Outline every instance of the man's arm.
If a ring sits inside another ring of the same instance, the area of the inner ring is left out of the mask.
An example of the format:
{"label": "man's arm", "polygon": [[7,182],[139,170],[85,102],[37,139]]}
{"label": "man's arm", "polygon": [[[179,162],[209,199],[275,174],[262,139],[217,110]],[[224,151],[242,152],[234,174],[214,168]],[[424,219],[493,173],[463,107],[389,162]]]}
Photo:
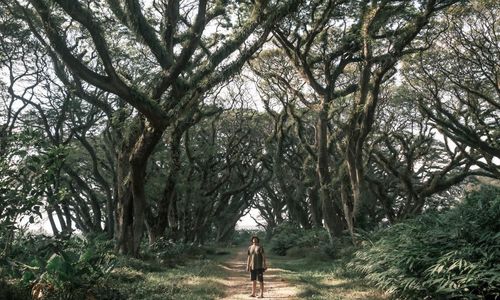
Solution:
{"label": "man's arm", "polygon": [[246,269],[247,272],[250,271],[250,252],[248,249],[248,254],[247,258]]}
{"label": "man's arm", "polygon": [[264,250],[262,247],[262,252],[263,264],[263,268],[266,269],[267,269],[267,262]]}

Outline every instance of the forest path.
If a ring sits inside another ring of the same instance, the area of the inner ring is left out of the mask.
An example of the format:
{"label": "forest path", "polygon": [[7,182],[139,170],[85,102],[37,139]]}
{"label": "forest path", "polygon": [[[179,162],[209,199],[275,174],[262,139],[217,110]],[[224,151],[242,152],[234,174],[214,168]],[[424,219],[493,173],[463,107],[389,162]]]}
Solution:
{"label": "forest path", "polygon": [[[225,300],[234,299],[256,299],[251,297],[250,298],[251,290],[250,272],[245,272],[247,256],[247,247],[238,250],[237,254],[224,263],[222,263],[222,267],[228,271],[229,275],[225,278],[224,283],[227,289],[225,298],[220,298]],[[264,274],[264,299],[299,299],[298,295],[299,289],[286,280],[283,275],[289,271],[272,267],[272,261],[268,261],[269,267]],[[257,284],[257,295],[260,295],[259,290],[259,284]]]}

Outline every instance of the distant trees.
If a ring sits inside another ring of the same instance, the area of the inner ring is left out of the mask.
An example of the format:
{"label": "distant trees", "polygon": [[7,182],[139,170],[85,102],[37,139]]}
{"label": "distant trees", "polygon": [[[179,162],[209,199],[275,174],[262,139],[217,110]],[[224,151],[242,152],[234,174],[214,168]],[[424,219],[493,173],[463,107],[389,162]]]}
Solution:
{"label": "distant trees", "polygon": [[[28,34],[17,26],[1,11],[1,23],[0,38],[2,42],[0,46],[0,67],[2,79],[0,83],[0,236],[5,239],[0,253],[8,256],[10,243],[14,235],[14,229],[19,219],[24,216],[30,215],[30,221],[34,221],[34,217],[42,212],[41,202],[36,192],[38,188],[32,180],[31,169],[29,162],[29,150],[35,147],[40,140],[40,135],[20,125],[21,119],[28,104],[21,101],[17,98],[13,88],[19,82],[23,82],[37,73],[35,65],[38,61],[37,57],[32,55],[23,45],[35,47],[31,42]],[[26,84],[23,89],[16,89],[21,94],[29,93],[34,86]],[[15,61],[25,61],[14,69]],[[30,70],[31,66],[35,70]]]}
{"label": "distant trees", "polygon": [[183,169],[180,192],[182,196],[179,211],[181,226],[185,232],[185,240],[204,241],[209,235],[210,231],[214,231],[215,239],[219,241],[228,240],[232,235],[237,221],[246,213],[253,202],[255,193],[265,180],[260,160],[265,133],[261,131],[262,117],[255,111],[244,109],[231,109],[205,120],[198,126],[186,133],[185,150],[187,164]]}

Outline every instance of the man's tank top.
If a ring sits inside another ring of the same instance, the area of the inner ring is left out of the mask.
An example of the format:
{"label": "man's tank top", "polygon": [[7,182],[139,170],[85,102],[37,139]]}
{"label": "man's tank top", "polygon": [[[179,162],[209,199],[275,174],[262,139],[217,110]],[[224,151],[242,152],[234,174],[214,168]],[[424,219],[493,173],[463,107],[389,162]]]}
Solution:
{"label": "man's tank top", "polygon": [[264,269],[263,262],[263,256],[264,250],[262,246],[256,245],[251,245],[248,249],[248,254],[250,257],[250,266],[252,270],[260,269]]}

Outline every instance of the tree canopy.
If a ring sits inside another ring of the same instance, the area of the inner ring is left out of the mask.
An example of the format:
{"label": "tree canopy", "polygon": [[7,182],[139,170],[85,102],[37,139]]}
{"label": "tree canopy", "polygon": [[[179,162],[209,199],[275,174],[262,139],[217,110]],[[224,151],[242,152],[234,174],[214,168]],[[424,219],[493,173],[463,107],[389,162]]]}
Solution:
{"label": "tree canopy", "polygon": [[128,0],[0,0],[0,220],[2,236],[11,236],[23,218],[31,223],[41,219],[49,223],[54,235],[105,233],[121,254],[139,256],[143,240],[152,245],[161,238],[202,244],[209,239],[228,240],[234,234],[236,222],[251,209],[257,210],[264,221],[261,225],[269,232],[287,220],[305,228],[326,228],[332,244],[347,231],[355,244],[358,230],[370,230],[427,212],[444,210],[454,205],[463,190],[463,182],[482,176],[500,180],[500,89],[499,4],[495,1],[423,0],[419,1],[267,0],[232,1]]}

